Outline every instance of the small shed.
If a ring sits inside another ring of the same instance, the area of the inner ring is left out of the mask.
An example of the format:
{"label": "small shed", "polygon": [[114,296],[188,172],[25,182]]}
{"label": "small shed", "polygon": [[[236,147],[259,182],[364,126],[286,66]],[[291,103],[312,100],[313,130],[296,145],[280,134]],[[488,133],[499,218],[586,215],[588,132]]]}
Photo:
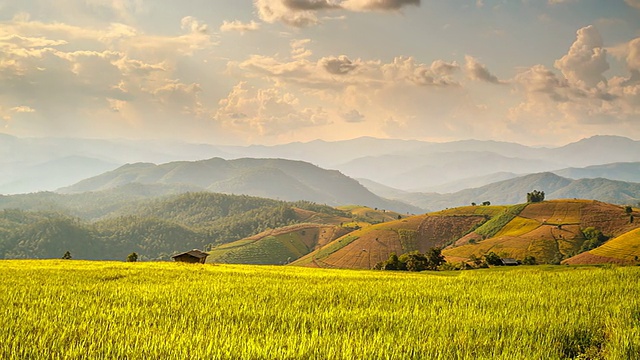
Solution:
{"label": "small shed", "polygon": [[173,260],[177,262],[195,263],[199,263],[204,264],[209,254],[205,252],[195,249],[185,252],[172,256]]}
{"label": "small shed", "polygon": [[515,266],[519,265],[519,263],[516,259],[510,258],[501,258],[503,265],[508,266]]}

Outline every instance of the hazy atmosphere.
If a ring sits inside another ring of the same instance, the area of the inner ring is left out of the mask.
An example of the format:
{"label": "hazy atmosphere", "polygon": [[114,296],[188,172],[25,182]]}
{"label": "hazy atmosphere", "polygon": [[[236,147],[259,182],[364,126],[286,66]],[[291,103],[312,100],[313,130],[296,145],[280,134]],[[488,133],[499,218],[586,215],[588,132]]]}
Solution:
{"label": "hazy atmosphere", "polygon": [[0,132],[14,136],[149,139],[169,139],[227,145],[274,144],[318,139],[339,140],[364,136],[441,141],[468,139],[513,141],[529,145],[561,145],[597,134],[620,135],[640,139],[640,0],[562,0],[534,1],[304,0],[205,0],[154,2],[142,0],[0,0]]}

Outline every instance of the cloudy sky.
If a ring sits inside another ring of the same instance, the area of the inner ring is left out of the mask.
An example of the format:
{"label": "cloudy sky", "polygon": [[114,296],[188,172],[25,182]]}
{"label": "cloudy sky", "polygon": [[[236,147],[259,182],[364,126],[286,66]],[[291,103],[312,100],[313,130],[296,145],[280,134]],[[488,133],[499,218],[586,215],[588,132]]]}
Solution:
{"label": "cloudy sky", "polygon": [[441,141],[475,138],[520,142],[531,145],[559,145],[597,134],[617,134],[640,140],[640,0],[449,0],[166,0],[0,0],[0,132],[21,137],[53,137],[176,139],[217,144],[271,144],[318,139],[337,140],[363,136]]}

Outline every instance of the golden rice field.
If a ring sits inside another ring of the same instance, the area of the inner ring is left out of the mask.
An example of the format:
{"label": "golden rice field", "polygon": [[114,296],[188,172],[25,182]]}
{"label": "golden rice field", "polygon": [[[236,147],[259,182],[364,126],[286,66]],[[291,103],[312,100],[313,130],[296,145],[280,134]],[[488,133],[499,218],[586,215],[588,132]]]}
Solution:
{"label": "golden rice field", "polygon": [[0,359],[637,359],[640,351],[640,267],[539,267],[501,268],[458,272],[406,273],[265,266],[213,265],[184,265],[172,263],[131,263],[48,260],[0,260]]}

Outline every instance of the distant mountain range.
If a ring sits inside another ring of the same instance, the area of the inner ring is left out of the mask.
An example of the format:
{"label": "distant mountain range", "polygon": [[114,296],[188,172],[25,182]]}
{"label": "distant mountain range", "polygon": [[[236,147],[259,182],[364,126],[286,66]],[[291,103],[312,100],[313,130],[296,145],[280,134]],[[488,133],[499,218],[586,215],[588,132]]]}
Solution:
{"label": "distant mountain range", "polygon": [[[618,136],[596,136],[557,148],[539,148],[504,142],[470,140],[441,143],[408,140],[378,139],[365,137],[349,140],[330,142],[320,140],[271,146],[221,146],[163,141],[33,138],[19,138],[0,134],[0,193],[22,193],[56,189],[129,163],[147,162],[158,163],[201,160],[216,157],[224,159],[251,158],[278,158],[305,161],[327,169],[335,169],[350,177],[366,179],[398,189],[414,192],[453,192],[472,187],[478,187],[513,176],[542,172],[553,172],[568,178],[600,177],[616,180],[637,182],[639,174],[632,168],[640,163],[640,142]],[[625,171],[623,163],[631,163]]]}
{"label": "distant mountain range", "polygon": [[612,180],[602,178],[573,180],[548,172],[531,174],[493,183],[479,187],[446,194],[402,192],[369,183],[370,189],[377,192],[382,196],[406,202],[424,209],[435,210],[461,206],[488,201],[494,204],[512,204],[526,201],[526,194],[534,190],[544,191],[547,199],[563,199],[570,198],[589,199],[618,204],[638,204],[640,200],[640,183],[635,183]]}
{"label": "distant mountain range", "polygon": [[392,210],[404,213],[422,213],[422,209],[402,202],[384,199],[373,193],[356,181],[335,170],[326,170],[305,162],[279,159],[254,159],[248,158],[232,160],[225,160],[218,157],[206,160],[172,162],[159,165],[148,163],[129,164],[112,171],[81,181],[74,185],[58,190],[62,193],[77,193],[106,190],[133,183],[175,185],[181,184],[200,188],[211,192],[249,195],[289,201],[305,200],[335,206],[353,204]]}

